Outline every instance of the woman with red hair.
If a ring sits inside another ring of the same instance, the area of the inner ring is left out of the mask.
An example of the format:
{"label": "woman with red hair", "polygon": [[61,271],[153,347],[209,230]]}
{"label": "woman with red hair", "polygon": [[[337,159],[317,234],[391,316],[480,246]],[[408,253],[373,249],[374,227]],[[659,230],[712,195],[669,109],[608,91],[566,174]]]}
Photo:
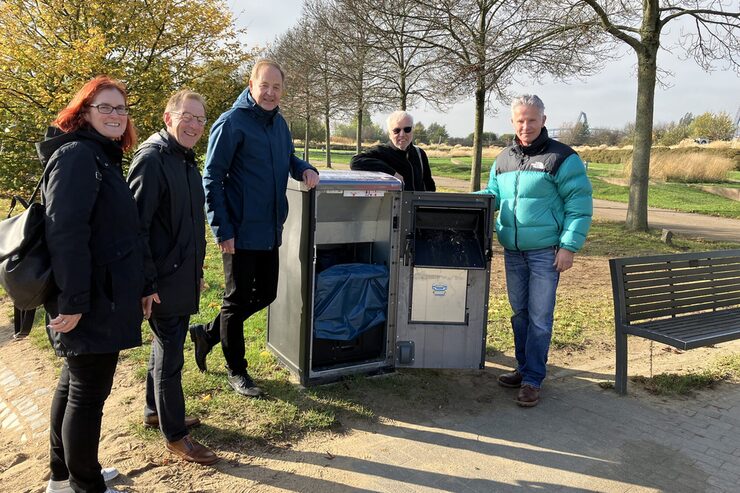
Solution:
{"label": "woman with red hair", "polygon": [[50,422],[50,460],[51,476],[46,491],[100,493],[117,491],[107,488],[98,458],[98,451],[104,403],[110,393],[120,350],[141,345],[142,306],[145,300],[144,262],[137,208],[121,169],[122,153],[135,145],[136,133],[128,111],[126,89],[120,82],[101,75],[85,84],[61,112],[47,132],[46,139],[36,146],[44,169],[42,196],[46,210],[46,237],[58,294],[46,302],[48,336],[57,355],[64,358],[60,379],[51,405]]}

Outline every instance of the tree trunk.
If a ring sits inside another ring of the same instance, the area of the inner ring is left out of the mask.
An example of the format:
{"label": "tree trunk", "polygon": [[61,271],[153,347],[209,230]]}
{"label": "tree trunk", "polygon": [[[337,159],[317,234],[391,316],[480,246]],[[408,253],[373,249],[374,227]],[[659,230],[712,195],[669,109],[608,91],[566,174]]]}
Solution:
{"label": "tree trunk", "polygon": [[473,153],[470,181],[470,192],[480,190],[481,165],[482,159],[482,134],[484,125],[485,97],[486,92],[482,76],[479,76],[475,93],[475,120],[474,124]]}
{"label": "tree trunk", "polygon": [[[657,69],[657,54],[659,43],[648,40],[643,36],[642,49],[637,52],[638,58],[638,83],[636,109],[635,131],[630,182],[629,199],[626,220],[626,229],[636,231],[648,231],[648,201],[649,173],[653,126],[654,98]],[[659,39],[659,33],[654,39]]]}
{"label": "tree trunk", "polygon": [[307,115],[305,124],[306,124],[305,132],[304,149],[304,159],[306,162],[310,162],[309,157],[309,151],[310,147],[309,142],[310,136],[309,138],[310,126],[310,116]]}
{"label": "tree trunk", "polygon": [[330,139],[331,135],[330,126],[330,117],[328,111],[325,114],[325,130],[326,152],[326,164],[327,168],[332,169],[331,160],[331,143]]}
{"label": "tree trunk", "polygon": [[399,109],[405,111],[406,111],[407,107],[407,100],[408,96],[406,86],[406,76],[402,73],[400,76],[399,86],[400,92],[400,105]]}
{"label": "tree trunk", "polygon": [[361,147],[362,139],[362,130],[363,110],[361,102],[358,107],[357,114],[357,118],[356,141],[356,153],[359,154],[362,150],[362,145]]}

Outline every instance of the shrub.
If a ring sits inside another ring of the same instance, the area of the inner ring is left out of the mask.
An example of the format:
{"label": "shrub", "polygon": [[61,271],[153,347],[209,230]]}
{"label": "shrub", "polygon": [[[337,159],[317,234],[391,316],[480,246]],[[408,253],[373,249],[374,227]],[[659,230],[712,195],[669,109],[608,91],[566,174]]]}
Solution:
{"label": "shrub", "polygon": [[[650,178],[663,181],[684,182],[720,182],[727,181],[730,172],[734,167],[734,162],[726,157],[699,152],[686,152],[677,149],[656,152],[652,153],[650,165]],[[630,176],[632,163],[631,158],[624,166],[624,176]]]}

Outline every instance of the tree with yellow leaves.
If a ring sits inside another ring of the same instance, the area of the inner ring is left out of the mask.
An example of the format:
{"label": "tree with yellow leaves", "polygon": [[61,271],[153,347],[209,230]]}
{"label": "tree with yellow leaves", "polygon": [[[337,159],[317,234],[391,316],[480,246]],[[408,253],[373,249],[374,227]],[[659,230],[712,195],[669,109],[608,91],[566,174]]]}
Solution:
{"label": "tree with yellow leaves", "polygon": [[129,90],[132,115],[141,134],[145,136],[161,127],[164,104],[171,93],[185,86],[206,96],[211,118],[226,109],[245,86],[244,68],[253,56],[240,44],[232,13],[224,0],[194,0],[187,2],[175,0],[129,0],[125,2],[105,0],[3,0],[0,4],[0,105],[0,193],[28,191],[42,172],[35,156],[33,143],[39,140],[48,124],[84,82],[101,73],[125,81]]}

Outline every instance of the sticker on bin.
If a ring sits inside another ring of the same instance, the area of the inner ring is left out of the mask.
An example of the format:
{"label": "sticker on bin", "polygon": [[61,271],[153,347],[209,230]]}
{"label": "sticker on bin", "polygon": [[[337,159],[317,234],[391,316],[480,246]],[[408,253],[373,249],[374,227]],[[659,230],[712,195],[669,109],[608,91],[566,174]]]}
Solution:
{"label": "sticker on bin", "polygon": [[445,296],[447,292],[448,286],[445,284],[434,284],[431,286],[434,297],[435,296]]}
{"label": "sticker on bin", "polygon": [[344,197],[383,197],[385,192],[384,190],[346,190],[342,193]]}

